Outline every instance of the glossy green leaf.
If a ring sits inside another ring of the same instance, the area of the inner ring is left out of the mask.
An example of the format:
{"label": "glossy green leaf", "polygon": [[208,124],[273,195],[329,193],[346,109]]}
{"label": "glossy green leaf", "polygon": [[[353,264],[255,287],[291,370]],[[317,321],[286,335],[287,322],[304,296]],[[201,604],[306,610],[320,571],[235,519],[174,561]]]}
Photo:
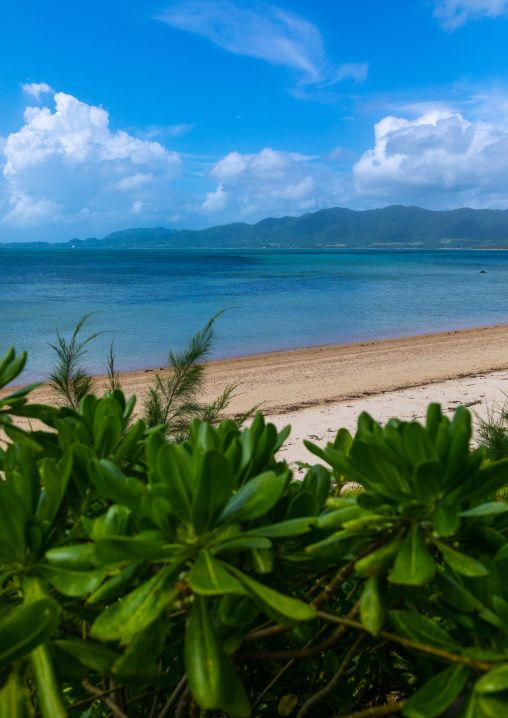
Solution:
{"label": "glossy green leaf", "polygon": [[34,714],[31,705],[28,692],[19,677],[17,672],[13,670],[9,675],[6,682],[0,691],[0,718],[32,718]]}
{"label": "glossy green leaf", "polygon": [[457,652],[461,647],[459,643],[446,631],[433,620],[429,617],[419,613],[415,610],[405,611],[390,610],[389,613],[389,618],[395,630],[404,637],[417,642],[429,645],[446,650]]}
{"label": "glossy green leaf", "polygon": [[318,508],[322,508],[325,504],[329,496],[330,490],[330,471],[325,467],[319,464],[316,464],[308,471],[302,483],[302,491],[310,492],[315,498],[318,504]]}
{"label": "glossy green leaf", "polygon": [[228,551],[237,552],[242,552],[254,548],[269,548],[273,545],[269,539],[261,537],[249,535],[245,536],[239,533],[238,538],[235,538],[221,542],[210,547],[211,552],[215,555],[228,552]]}
{"label": "glossy green leaf", "polygon": [[193,524],[197,535],[201,535],[215,524],[232,495],[234,484],[233,472],[228,461],[218,451],[208,451],[204,455],[201,463],[199,479],[193,503],[192,512]]}
{"label": "glossy green leaf", "polygon": [[113,463],[117,464],[123,460],[132,450],[139,441],[143,438],[146,427],[144,421],[139,419],[123,438],[117,447],[111,459]]}
{"label": "glossy green leaf", "polygon": [[56,677],[52,659],[47,644],[42,644],[33,650],[30,657],[34,672],[41,713],[44,718],[67,718],[68,714],[63,705],[61,697],[63,692]]}
{"label": "glossy green leaf", "polygon": [[63,453],[62,458],[57,462],[46,457],[39,463],[39,470],[44,488],[38,510],[38,516],[52,524],[60,508],[70,477],[73,466],[73,453],[70,449],[66,449]]}
{"label": "glossy green leaf", "polygon": [[[386,571],[392,565],[399,550],[402,540],[402,535],[398,534],[386,544],[377,549],[363,558],[358,560],[355,565],[356,571],[363,576],[369,577],[378,575]],[[344,531],[345,537],[348,537],[348,532]]]}
{"label": "glossy green leaf", "polygon": [[168,443],[161,447],[157,455],[157,474],[160,480],[164,482],[168,489],[170,502],[179,514],[182,521],[188,525],[192,525],[193,507],[193,481],[191,475],[191,466],[187,455],[184,449],[176,444]]}
{"label": "glossy green leaf", "polygon": [[483,499],[490,494],[494,493],[498,489],[503,486],[508,484],[508,457],[481,469],[479,473],[477,479],[474,484],[474,488],[465,495],[461,496],[461,501],[465,502],[478,499]]}
{"label": "glossy green leaf", "polygon": [[123,561],[139,560],[156,561],[171,558],[175,556],[175,550],[174,546],[165,546],[160,543],[143,539],[141,536],[137,537],[123,536],[118,537],[110,536],[97,541],[96,546],[96,555],[103,564],[119,563]]}
{"label": "glossy green leaf", "polygon": [[88,534],[93,540],[97,542],[106,537],[117,537],[126,535],[131,533],[130,526],[132,516],[131,511],[124,506],[120,505],[113,505],[103,514],[93,521],[83,516],[83,522]]}
{"label": "glossy green leaf", "polygon": [[64,595],[72,597],[76,597],[83,596],[94,591],[102,582],[106,575],[106,569],[102,568],[91,571],[74,571],[63,569],[48,565],[40,565],[38,568],[39,573],[47,579],[51,585]]}
{"label": "glossy green leaf", "polygon": [[461,611],[467,612],[471,612],[475,610],[479,610],[483,607],[481,601],[459,583],[456,579],[441,571],[437,571],[435,577],[434,582],[441,593],[445,601]]}
{"label": "glossy green leaf", "polygon": [[291,519],[278,523],[271,524],[244,532],[244,535],[251,536],[260,536],[268,538],[281,538],[305,534],[312,530],[317,524],[317,518],[311,517]]}
{"label": "glossy green leaf", "polygon": [[434,511],[433,520],[433,528],[437,536],[442,537],[447,537],[452,535],[457,532],[461,524],[458,512],[456,508],[445,506],[440,506]]}
{"label": "glossy green leaf", "polygon": [[254,519],[267,513],[281,497],[287,485],[288,473],[277,475],[270,471],[262,474],[247,482],[228,502],[220,518],[238,522]]}
{"label": "glossy green leaf", "polygon": [[0,620],[0,668],[24,656],[40,644],[46,641],[58,627],[60,610],[58,605],[52,598],[43,598],[29,603],[25,603],[11,613]]}
{"label": "glossy green leaf", "polygon": [[119,656],[112,667],[113,676],[129,686],[132,682],[143,683],[153,680],[157,675],[158,669],[157,662],[164,645],[165,639],[170,626],[164,615],[135,636],[123,655]]}
{"label": "glossy green leaf", "polygon": [[409,698],[402,713],[408,718],[435,718],[444,713],[461,694],[471,673],[471,669],[463,664],[453,664],[427,681],[419,690]]}
{"label": "glossy green leaf", "polygon": [[23,352],[16,357],[14,349],[11,346],[3,357],[0,366],[0,387],[4,386],[13,380],[23,369],[25,365],[27,357],[27,351]]}
{"label": "glossy green leaf", "polygon": [[131,477],[126,477],[121,470],[108,460],[104,459],[100,461],[91,461],[89,468],[90,478],[101,494],[126,507],[134,512],[138,511],[142,497],[145,493],[145,487],[140,481]]}
{"label": "glossy green leaf", "polygon": [[95,605],[103,603],[109,603],[125,593],[132,586],[135,581],[146,569],[148,565],[145,561],[137,561],[132,563],[121,571],[115,576],[108,579],[95,591],[87,598],[87,605]]}
{"label": "glossy green leaf", "polygon": [[25,528],[29,515],[26,507],[15,491],[4,481],[0,481],[0,563],[20,562],[23,563],[25,559]]}
{"label": "glossy green leaf", "polygon": [[479,577],[488,575],[488,570],[478,561],[477,561],[470,556],[462,553],[451,548],[441,542],[436,541],[436,544],[444,560],[453,570],[462,575],[470,577]]}
{"label": "glossy green leaf", "polygon": [[216,595],[229,594],[248,595],[247,591],[241,583],[231,575],[220,560],[216,559],[206,550],[200,550],[196,561],[188,575],[187,582],[194,592],[203,595]]}
{"label": "glossy green leaf", "polygon": [[390,582],[395,583],[418,586],[425,585],[433,579],[435,572],[435,563],[426,546],[417,524],[413,524],[403,541],[397,554],[393,568],[388,577]]}
{"label": "glossy green leaf", "polygon": [[230,564],[227,569],[231,571],[236,578],[243,583],[253,597],[259,599],[271,609],[282,615],[294,620],[301,621],[311,620],[316,618],[316,613],[312,607],[300,600],[285,595],[253,579],[247,574],[240,571]]}
{"label": "glossy green leaf", "polygon": [[11,444],[7,449],[3,470],[7,484],[12,487],[22,502],[25,504],[27,515],[32,516],[36,511],[40,493],[40,478],[36,463],[37,457],[36,453],[27,447],[16,444]]}
{"label": "glossy green leaf", "polygon": [[123,643],[129,643],[136,634],[157,619],[162,611],[169,609],[178,596],[179,591],[174,585],[175,576],[179,563],[175,566],[171,565],[162,569],[154,576],[146,581],[120,601],[108,607],[101,613],[92,626],[92,636],[102,640],[119,640]]}
{"label": "glossy green leaf", "polygon": [[69,655],[76,659],[85,666],[93,670],[101,673],[108,674],[112,665],[119,658],[121,654],[95,641],[85,640],[60,640],[54,641],[55,645]]}
{"label": "glossy green leaf", "polygon": [[495,502],[490,502],[482,504],[466,511],[462,511],[459,515],[461,517],[477,517],[497,515],[508,511],[508,504],[497,501]]}
{"label": "glossy green leaf", "polygon": [[366,581],[361,597],[360,604],[360,617],[362,622],[370,633],[377,636],[383,627],[387,613],[386,597],[384,587],[380,579],[374,576]]}
{"label": "glossy green leaf", "polygon": [[476,682],[474,687],[475,691],[482,693],[495,693],[506,690],[508,689],[508,664],[505,664],[495,667],[485,674]]}
{"label": "glossy green leaf", "polygon": [[111,415],[104,417],[99,428],[94,437],[94,448],[96,453],[99,458],[109,458],[120,441],[122,434],[122,424],[121,420],[118,416]]}
{"label": "glossy green leaf", "polygon": [[195,596],[186,630],[184,653],[185,657],[185,665],[189,684],[194,700],[203,708],[213,710],[221,710],[235,716],[246,717],[250,715],[250,707],[246,692],[236,676],[230,660],[221,647],[214,630],[207,604],[207,598],[200,596]]}
{"label": "glossy green leaf", "polygon": [[88,571],[98,567],[98,562],[95,553],[95,544],[91,543],[67,546],[51,549],[45,555],[48,562],[53,566],[64,569],[78,571]]}

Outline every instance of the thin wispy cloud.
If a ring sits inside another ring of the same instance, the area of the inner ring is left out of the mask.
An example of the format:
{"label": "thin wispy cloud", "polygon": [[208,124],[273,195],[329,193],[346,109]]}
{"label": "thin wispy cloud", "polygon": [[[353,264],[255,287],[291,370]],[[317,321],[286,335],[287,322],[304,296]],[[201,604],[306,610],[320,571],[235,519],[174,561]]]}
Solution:
{"label": "thin wispy cloud", "polygon": [[435,0],[435,6],[434,15],[445,29],[451,31],[471,20],[479,19],[487,17],[497,18],[503,16],[508,16],[508,0]]}
{"label": "thin wispy cloud", "polygon": [[36,101],[40,100],[42,95],[49,94],[53,93],[54,91],[47,83],[41,82],[43,83],[22,83],[21,87],[24,93],[29,96],[33,97]]}
{"label": "thin wispy cloud", "polygon": [[142,135],[143,139],[150,140],[157,138],[172,137],[178,137],[186,135],[191,132],[196,127],[196,123],[182,123],[182,124],[162,126],[160,125],[150,125],[140,133]]}
{"label": "thin wispy cloud", "polygon": [[192,0],[175,4],[157,17],[173,27],[202,36],[224,49],[233,53],[263,60],[292,70],[298,76],[298,84],[324,86],[346,79],[361,82],[365,80],[368,68],[367,63],[347,63],[337,67],[332,65],[326,55],[321,34],[315,25],[296,13],[264,3],[252,3],[229,0]]}

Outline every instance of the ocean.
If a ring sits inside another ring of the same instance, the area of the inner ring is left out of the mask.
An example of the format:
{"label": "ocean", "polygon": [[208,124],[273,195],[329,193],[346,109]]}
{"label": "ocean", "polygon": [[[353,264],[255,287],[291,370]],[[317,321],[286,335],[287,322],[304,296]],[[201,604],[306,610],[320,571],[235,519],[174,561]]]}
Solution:
{"label": "ocean", "polygon": [[47,379],[56,355],[49,345],[56,340],[56,327],[62,336],[69,338],[82,315],[93,312],[82,334],[107,331],[89,344],[84,363],[92,373],[106,373],[106,355],[113,339],[119,370],[162,367],[170,348],[177,350],[219,310],[233,307],[216,320],[213,359],[321,345],[358,342],[508,322],[508,251],[314,250],[104,250],[21,251],[0,249],[0,355],[12,344],[17,351],[28,350],[28,364],[21,378],[25,382]]}

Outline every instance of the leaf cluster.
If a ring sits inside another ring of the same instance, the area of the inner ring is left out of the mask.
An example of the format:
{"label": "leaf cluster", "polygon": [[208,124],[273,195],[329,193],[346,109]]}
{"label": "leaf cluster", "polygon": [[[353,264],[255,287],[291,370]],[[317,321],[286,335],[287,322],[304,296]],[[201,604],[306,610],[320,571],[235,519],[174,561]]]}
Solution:
{"label": "leaf cluster", "polygon": [[[76,409],[30,405],[28,388],[0,400],[0,423],[9,440],[0,462],[0,715],[65,717],[70,710],[87,718],[165,716],[331,716],[403,714],[409,718],[433,718],[462,704],[462,715],[488,718],[505,714],[508,706],[508,506],[494,500],[497,489],[508,482],[508,459],[484,466],[484,450],[470,451],[471,415],[462,406],[450,422],[436,405],[430,405],[425,426],[393,420],[383,427],[362,413],[354,438],[344,429],[324,448],[306,445],[323,462],[309,467],[303,481],[294,481],[289,467],[276,456],[290,430],[279,432],[258,413],[250,427],[241,430],[228,419],[217,426],[194,418],[181,445],[168,440],[164,426],[148,427],[142,419],[131,423],[135,402],[115,389],[101,398],[86,394]],[[0,385],[10,382],[21,371],[25,358],[9,351],[0,363]],[[47,428],[25,432],[15,426],[16,416],[38,418]],[[340,492],[347,482],[356,482],[362,490],[346,497]]]}

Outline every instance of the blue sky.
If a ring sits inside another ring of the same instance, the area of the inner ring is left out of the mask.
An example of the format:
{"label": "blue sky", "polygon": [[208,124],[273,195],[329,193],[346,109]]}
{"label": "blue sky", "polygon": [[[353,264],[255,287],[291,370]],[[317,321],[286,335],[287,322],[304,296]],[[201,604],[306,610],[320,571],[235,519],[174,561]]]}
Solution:
{"label": "blue sky", "polygon": [[155,4],[142,0],[39,3],[29,0],[3,7],[0,52],[0,241],[62,241],[75,237],[102,236],[117,229],[140,226],[199,228],[236,221],[255,222],[267,216],[299,215],[334,205],[365,209],[400,203],[442,210],[462,206],[508,209],[508,0],[376,0],[262,3],[245,0],[187,0]]}

